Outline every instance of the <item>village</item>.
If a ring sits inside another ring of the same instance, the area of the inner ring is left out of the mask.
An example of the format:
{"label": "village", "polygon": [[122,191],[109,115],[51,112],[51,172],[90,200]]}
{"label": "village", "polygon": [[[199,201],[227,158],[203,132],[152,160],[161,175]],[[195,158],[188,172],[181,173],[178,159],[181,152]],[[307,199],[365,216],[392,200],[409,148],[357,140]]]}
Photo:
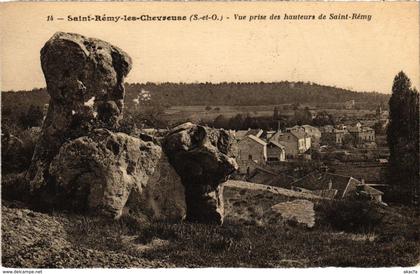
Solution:
{"label": "village", "polygon": [[[368,119],[350,119],[345,123],[334,125],[315,126],[309,125],[297,125],[283,129],[271,130],[253,129],[232,131],[238,143],[238,149],[236,157],[239,168],[234,177],[246,181],[291,189],[296,191],[305,192],[332,199],[359,199],[370,200],[386,206],[386,204],[381,198],[387,190],[387,185],[382,182],[382,173],[387,163],[387,150],[384,146],[382,136],[376,135],[372,125],[378,122],[386,127],[388,122],[387,113],[378,106],[375,116]],[[354,105],[354,101],[345,106],[350,109]]]}

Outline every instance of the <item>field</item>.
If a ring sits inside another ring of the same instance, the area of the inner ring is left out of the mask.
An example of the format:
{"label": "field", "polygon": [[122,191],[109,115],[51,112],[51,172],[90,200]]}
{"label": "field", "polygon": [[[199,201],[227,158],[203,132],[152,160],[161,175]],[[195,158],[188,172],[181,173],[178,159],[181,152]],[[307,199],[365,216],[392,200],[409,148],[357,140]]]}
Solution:
{"label": "field", "polygon": [[[196,105],[192,106],[172,106],[164,110],[164,114],[162,114],[161,118],[171,122],[179,120],[195,120],[200,119],[206,121],[213,121],[217,116],[222,115],[227,118],[231,118],[238,114],[247,115],[254,117],[269,117],[273,116],[273,111],[275,107],[279,107],[279,111],[280,115],[289,117],[294,115],[294,110],[290,109],[283,109],[287,106],[290,108],[290,105],[283,104],[285,105],[270,105],[236,106],[228,106],[224,105],[216,106]],[[319,108],[321,109],[312,110],[317,112],[326,111],[334,116],[339,117],[348,116],[346,117],[361,118],[368,114],[374,114],[374,110],[337,109]],[[212,109],[208,109],[209,106]]]}
{"label": "field", "polygon": [[[206,121],[210,121],[214,120],[217,116],[222,115],[228,118],[236,116],[234,115],[241,114],[245,116],[248,114],[253,117],[272,116],[273,114],[274,105],[260,106],[210,106],[213,108],[210,110],[206,110],[206,106],[173,106],[165,110],[164,114],[161,116],[164,120],[173,122],[179,120],[195,120],[200,119]],[[286,112],[282,112],[283,115],[293,115],[293,111],[288,111]]]}

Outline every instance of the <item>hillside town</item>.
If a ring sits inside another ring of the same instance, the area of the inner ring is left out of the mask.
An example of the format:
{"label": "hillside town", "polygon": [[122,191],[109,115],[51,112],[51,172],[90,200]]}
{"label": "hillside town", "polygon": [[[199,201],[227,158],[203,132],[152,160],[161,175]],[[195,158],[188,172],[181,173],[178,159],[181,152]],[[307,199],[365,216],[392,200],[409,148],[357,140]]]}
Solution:
{"label": "hillside town", "polygon": [[[250,182],[278,186],[298,191],[311,193],[319,196],[336,199],[351,198],[360,198],[373,201],[383,205],[382,195],[387,191],[387,186],[382,180],[382,167],[387,161],[386,155],[387,151],[377,145],[377,139],[382,136],[376,136],[375,131],[370,125],[376,122],[387,124],[388,120],[382,111],[378,106],[377,114],[370,123],[363,120],[345,124],[317,126],[307,125],[297,125],[283,129],[271,130],[253,129],[232,131],[238,143],[237,162],[239,166],[236,177]],[[373,175],[363,171],[366,168],[377,171]],[[349,167],[340,170],[343,165]],[[357,168],[350,168],[353,164]]]}

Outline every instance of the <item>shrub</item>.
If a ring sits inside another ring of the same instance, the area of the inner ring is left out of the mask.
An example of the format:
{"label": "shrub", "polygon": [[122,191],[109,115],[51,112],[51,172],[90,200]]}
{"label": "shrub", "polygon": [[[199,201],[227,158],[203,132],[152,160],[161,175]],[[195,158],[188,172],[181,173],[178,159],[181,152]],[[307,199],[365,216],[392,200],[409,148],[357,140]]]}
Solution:
{"label": "shrub", "polygon": [[383,216],[379,210],[379,206],[371,202],[363,201],[331,201],[329,202],[320,203],[317,207],[321,212],[322,218],[321,223],[331,226],[331,228],[348,232],[359,232],[370,231],[380,224]]}
{"label": "shrub", "polygon": [[38,137],[39,133],[32,130],[33,129],[20,130],[22,129],[17,129],[13,131],[9,131],[5,130],[2,139],[2,147],[1,151],[2,161],[2,173],[4,174],[21,172],[25,170],[29,167]]}

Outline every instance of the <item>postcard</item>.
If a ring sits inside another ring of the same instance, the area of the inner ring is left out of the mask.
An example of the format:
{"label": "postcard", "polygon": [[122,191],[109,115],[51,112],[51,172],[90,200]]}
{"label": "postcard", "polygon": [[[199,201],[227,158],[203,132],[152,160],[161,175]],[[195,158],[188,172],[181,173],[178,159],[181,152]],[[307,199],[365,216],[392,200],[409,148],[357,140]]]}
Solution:
{"label": "postcard", "polygon": [[348,268],[379,268],[400,267],[397,273],[416,274],[420,263],[420,182],[419,101],[419,2],[268,2],[12,2],[0,4],[0,37],[2,238],[1,243],[3,273],[40,273],[49,269],[123,269],[221,268],[299,270],[322,267],[326,271],[344,271]]}

